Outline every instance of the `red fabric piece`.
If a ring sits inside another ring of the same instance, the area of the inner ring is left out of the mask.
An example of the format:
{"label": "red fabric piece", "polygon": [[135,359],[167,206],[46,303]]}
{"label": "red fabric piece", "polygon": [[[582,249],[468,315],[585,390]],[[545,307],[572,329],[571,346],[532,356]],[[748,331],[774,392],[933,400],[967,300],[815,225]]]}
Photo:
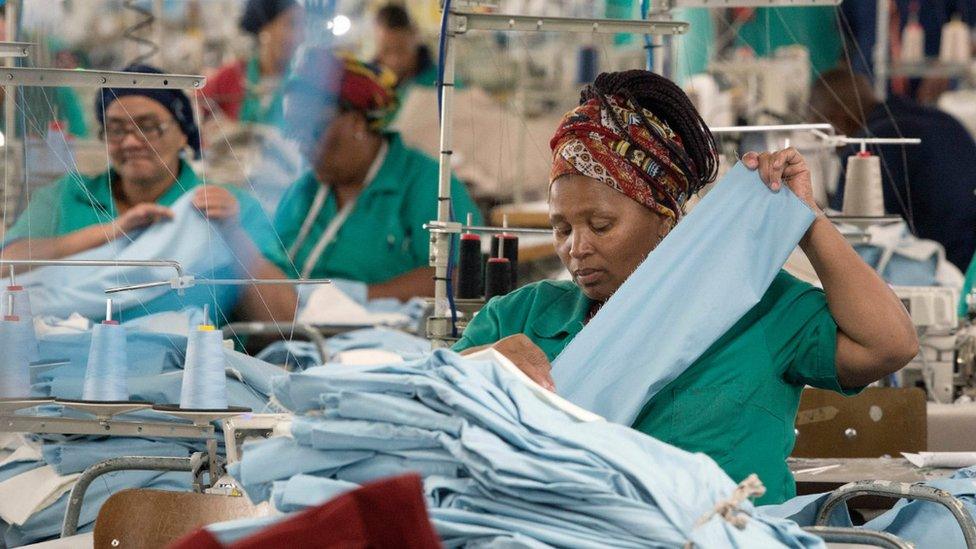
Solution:
{"label": "red fabric piece", "polygon": [[[433,549],[441,547],[440,541],[429,520],[423,495],[421,478],[417,475],[404,475],[367,484],[358,489],[340,496],[320,506],[311,508],[288,519],[270,526],[227,547],[227,549],[262,549],[284,547],[334,549],[342,548],[399,549]],[[211,541],[197,531],[174,545],[170,549],[217,548],[221,545],[203,545]]]}
{"label": "red fabric piece", "polygon": [[224,547],[215,536],[205,529],[201,528],[181,538],[169,546],[169,549],[225,549]]}
{"label": "red fabric piece", "polygon": [[[246,60],[238,60],[227,64],[218,69],[213,75],[207,78],[207,83],[201,92],[228,118],[234,120],[239,119],[241,109],[246,93]],[[209,105],[205,100],[201,106],[211,114]]]}

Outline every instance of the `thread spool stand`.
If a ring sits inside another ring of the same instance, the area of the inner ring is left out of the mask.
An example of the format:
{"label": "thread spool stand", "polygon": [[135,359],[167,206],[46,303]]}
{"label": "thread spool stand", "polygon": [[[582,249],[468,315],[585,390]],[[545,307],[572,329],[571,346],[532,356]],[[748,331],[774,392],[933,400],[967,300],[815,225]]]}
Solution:
{"label": "thread spool stand", "polygon": [[909,12],[908,21],[903,31],[900,58],[900,62],[904,64],[920,64],[925,61],[924,38],[924,30],[919,22],[918,15],[919,6],[917,1],[912,3]]}
{"label": "thread spool stand", "polygon": [[3,350],[3,354],[0,358],[0,396],[9,400],[21,400],[29,398],[31,389],[29,370],[30,359],[28,326],[15,313],[16,309],[14,294],[8,293],[5,314],[0,325],[0,346]]}
{"label": "thread spool stand", "polygon": [[489,301],[492,297],[505,295],[510,292],[512,288],[511,281],[511,264],[508,258],[503,256],[504,248],[500,239],[497,251],[497,255],[488,259],[485,271],[485,300]]}
{"label": "thread spool stand", "polygon": [[205,305],[203,323],[192,332],[188,340],[181,393],[180,404],[156,404],[152,409],[177,417],[189,420],[195,425],[201,425],[209,422],[250,412],[251,408],[227,406],[226,381],[222,332],[209,323],[209,307]]}
{"label": "thread spool stand", "polygon": [[[456,293],[456,299],[477,299],[482,297],[484,293],[483,284],[484,277],[482,265],[482,253],[481,249],[482,241],[480,236],[468,230],[461,235],[458,265],[458,281]],[[472,226],[473,216],[469,213],[467,217],[467,226]]]}
{"label": "thread spool stand", "polygon": [[842,214],[828,216],[832,222],[851,225],[863,230],[869,226],[896,223],[901,221],[901,216],[885,214],[880,163],[880,159],[866,151],[866,142],[861,142],[861,150],[855,155],[848,157],[844,199]]}
{"label": "thread spool stand", "polygon": [[39,349],[35,330],[33,324],[33,316],[30,304],[29,295],[24,288],[16,283],[15,276],[14,267],[10,266],[9,274],[10,282],[3,292],[5,299],[3,303],[7,305],[10,298],[14,298],[12,309],[9,315],[17,316],[20,322],[24,323],[27,327],[28,331],[25,335],[28,339],[27,344],[29,362],[34,363],[40,360]]}
{"label": "thread spool stand", "polygon": [[55,402],[68,408],[92,415],[101,421],[123,413],[151,408],[152,403],[129,400],[126,381],[127,373],[126,339],[125,330],[112,316],[112,299],[106,299],[106,320],[94,326],[84,384],[83,399],[70,399],[56,398]]}

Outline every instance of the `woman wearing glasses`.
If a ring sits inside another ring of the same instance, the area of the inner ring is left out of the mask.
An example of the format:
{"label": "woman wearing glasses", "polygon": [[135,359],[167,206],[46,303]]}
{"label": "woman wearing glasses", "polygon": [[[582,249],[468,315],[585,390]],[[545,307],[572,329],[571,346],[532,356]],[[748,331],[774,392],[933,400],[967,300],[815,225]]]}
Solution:
{"label": "woman wearing glasses", "polygon": [[[60,259],[93,249],[155,223],[173,218],[172,204],[186,192],[193,192],[192,202],[202,215],[217,225],[240,257],[247,258],[247,272],[255,278],[286,278],[271,261],[279,261],[283,254],[270,223],[255,199],[239,188],[203,184],[182,154],[189,148],[199,158],[200,136],[193,118],[190,101],[182,91],[169,89],[103,89],[96,99],[95,109],[110,162],[110,170],[91,178],[74,173],[33,193],[27,209],[4,235],[3,259]],[[255,320],[290,319],[294,314],[295,294],[290,286],[246,286],[237,304],[239,316]],[[126,68],[128,72],[161,73],[158,69],[144,64]]]}

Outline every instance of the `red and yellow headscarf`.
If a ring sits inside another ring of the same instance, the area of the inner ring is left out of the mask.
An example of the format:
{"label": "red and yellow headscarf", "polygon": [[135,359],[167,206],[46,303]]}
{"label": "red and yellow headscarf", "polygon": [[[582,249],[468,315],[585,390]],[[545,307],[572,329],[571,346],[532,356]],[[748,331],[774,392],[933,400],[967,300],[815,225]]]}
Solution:
{"label": "red and yellow headscarf", "polygon": [[602,100],[594,96],[565,115],[549,144],[554,154],[549,183],[566,174],[579,174],[598,180],[652,210],[675,221],[681,217],[684,205],[689,195],[689,181],[676,162],[673,154],[665,144],[665,139],[678,147],[683,147],[680,137],[663,121],[646,109],[640,108],[620,95],[603,95]]}
{"label": "red and yellow headscarf", "polygon": [[397,81],[395,74],[390,70],[377,64],[363,61],[348,53],[333,52],[325,47],[308,49],[299,60],[287,87],[287,93],[293,96],[302,93],[315,97],[316,101],[302,103],[295,111],[294,122],[297,126],[305,118],[311,115],[303,110],[313,107],[316,102],[325,105],[334,105],[363,113],[371,129],[379,131],[387,126],[398,109],[398,99],[394,89]]}
{"label": "red and yellow headscarf", "polygon": [[398,107],[398,99],[394,90],[397,80],[395,73],[379,64],[362,61],[349,54],[338,54],[337,58],[342,62],[343,74],[339,96],[340,102],[350,108],[364,113],[370,124],[370,128],[378,130],[386,126]]}

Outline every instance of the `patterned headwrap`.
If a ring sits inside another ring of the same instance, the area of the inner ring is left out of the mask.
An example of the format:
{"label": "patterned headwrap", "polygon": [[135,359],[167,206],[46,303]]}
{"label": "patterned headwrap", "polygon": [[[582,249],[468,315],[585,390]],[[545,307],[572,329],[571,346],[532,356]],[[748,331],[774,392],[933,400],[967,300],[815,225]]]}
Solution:
{"label": "patterned headwrap", "polygon": [[[366,118],[371,130],[380,131],[389,124],[398,107],[398,99],[394,90],[396,83],[395,73],[377,64],[362,61],[349,54],[339,53],[323,48],[310,48],[300,58],[286,88],[286,95],[295,96],[305,92],[306,99],[299,102],[301,107],[291,109],[298,118],[309,119],[308,97],[323,106],[336,105],[341,109],[361,112]],[[286,103],[286,118],[289,109]]]}
{"label": "patterned headwrap", "polygon": [[339,55],[344,71],[340,93],[340,105],[362,112],[369,122],[371,129],[378,130],[386,126],[398,108],[398,99],[394,90],[397,80],[395,73],[379,64],[361,61],[350,55]]}
{"label": "patterned headwrap", "polygon": [[579,174],[598,180],[655,212],[677,221],[681,217],[684,204],[689,195],[688,177],[680,168],[673,151],[664,144],[666,140],[679,150],[683,150],[681,139],[666,123],[647,110],[635,105],[620,95],[605,95],[591,98],[565,115],[550,143],[553,154],[550,183],[562,175]]}

